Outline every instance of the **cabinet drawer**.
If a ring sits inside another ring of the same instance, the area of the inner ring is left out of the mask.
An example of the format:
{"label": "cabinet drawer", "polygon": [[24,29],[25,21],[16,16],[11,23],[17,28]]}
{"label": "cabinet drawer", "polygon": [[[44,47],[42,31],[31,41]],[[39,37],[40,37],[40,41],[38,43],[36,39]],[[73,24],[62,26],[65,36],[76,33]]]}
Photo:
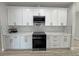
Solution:
{"label": "cabinet drawer", "polygon": [[60,45],[58,44],[54,44],[52,45],[48,45],[48,48],[60,48]]}

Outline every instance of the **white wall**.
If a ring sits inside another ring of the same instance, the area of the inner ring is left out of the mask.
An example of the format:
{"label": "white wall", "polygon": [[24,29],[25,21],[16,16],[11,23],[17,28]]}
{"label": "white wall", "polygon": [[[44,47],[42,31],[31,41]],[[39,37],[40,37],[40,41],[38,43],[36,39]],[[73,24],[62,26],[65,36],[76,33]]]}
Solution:
{"label": "white wall", "polygon": [[75,37],[79,39],[79,3],[76,3],[75,6],[75,12],[76,10],[75,15],[75,31],[74,29],[75,33]]}
{"label": "white wall", "polygon": [[75,7],[76,3],[73,3],[73,4],[69,6],[68,11],[68,23],[67,21],[68,26],[72,26],[72,35],[71,44],[71,48],[72,50],[74,40],[75,38],[75,22],[76,18],[75,15],[76,11]]}
{"label": "white wall", "polygon": [[0,3],[0,14],[1,26],[1,34],[7,33],[6,27],[7,25],[7,8],[6,4],[2,3]]}
{"label": "white wall", "polygon": [[77,12],[76,15],[76,19],[75,22],[76,20],[75,27],[75,36],[79,38],[79,12]]}
{"label": "white wall", "polygon": [[73,3],[70,7],[69,5],[68,12],[68,19],[67,24],[68,26],[72,26],[72,36],[75,37],[75,22],[76,18],[75,13],[76,13],[75,4],[77,3]]}
{"label": "white wall", "polygon": [[[3,34],[6,34],[7,32],[7,7],[5,3],[0,3],[0,22],[1,28],[0,26],[1,30],[0,32],[1,34],[1,39],[0,46],[3,41]],[[3,46],[4,46],[2,43],[2,48],[3,50]],[[1,45],[0,47],[1,49]]]}

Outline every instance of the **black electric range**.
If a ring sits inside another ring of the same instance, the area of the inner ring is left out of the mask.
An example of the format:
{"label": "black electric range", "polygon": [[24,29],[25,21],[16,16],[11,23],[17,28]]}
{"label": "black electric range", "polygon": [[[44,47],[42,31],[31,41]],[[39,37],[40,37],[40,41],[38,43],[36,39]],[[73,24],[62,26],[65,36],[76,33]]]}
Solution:
{"label": "black electric range", "polygon": [[46,50],[46,36],[45,32],[34,32],[32,36],[32,47],[33,51],[41,51]]}

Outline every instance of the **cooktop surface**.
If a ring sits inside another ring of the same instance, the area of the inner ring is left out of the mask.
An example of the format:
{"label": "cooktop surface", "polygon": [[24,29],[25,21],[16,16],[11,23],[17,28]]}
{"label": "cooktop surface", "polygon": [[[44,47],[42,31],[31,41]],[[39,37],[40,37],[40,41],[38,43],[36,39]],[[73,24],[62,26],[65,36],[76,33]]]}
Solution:
{"label": "cooktop surface", "polygon": [[45,34],[45,32],[33,32],[33,34]]}

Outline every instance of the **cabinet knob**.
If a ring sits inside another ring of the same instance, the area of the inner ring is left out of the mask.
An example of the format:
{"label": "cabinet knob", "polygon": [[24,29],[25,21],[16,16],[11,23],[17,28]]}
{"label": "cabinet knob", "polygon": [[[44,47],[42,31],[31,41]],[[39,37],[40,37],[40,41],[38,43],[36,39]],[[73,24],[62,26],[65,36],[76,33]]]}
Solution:
{"label": "cabinet knob", "polygon": [[25,42],[27,42],[27,39],[25,39]]}

